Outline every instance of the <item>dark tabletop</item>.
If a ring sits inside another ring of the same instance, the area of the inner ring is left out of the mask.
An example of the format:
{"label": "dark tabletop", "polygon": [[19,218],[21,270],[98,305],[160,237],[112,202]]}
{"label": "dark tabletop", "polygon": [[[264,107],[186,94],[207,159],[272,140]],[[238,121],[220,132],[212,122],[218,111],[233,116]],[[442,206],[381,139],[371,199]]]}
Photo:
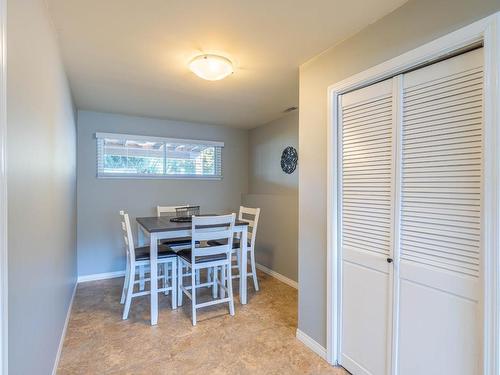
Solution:
{"label": "dark tabletop", "polygon": [[[136,218],[137,221],[148,233],[169,231],[186,230],[192,230],[192,222],[173,222],[169,220],[176,216],[169,215],[164,215],[166,216],[154,217],[144,217]],[[247,222],[236,219],[235,224],[237,226],[244,225],[248,225]]]}

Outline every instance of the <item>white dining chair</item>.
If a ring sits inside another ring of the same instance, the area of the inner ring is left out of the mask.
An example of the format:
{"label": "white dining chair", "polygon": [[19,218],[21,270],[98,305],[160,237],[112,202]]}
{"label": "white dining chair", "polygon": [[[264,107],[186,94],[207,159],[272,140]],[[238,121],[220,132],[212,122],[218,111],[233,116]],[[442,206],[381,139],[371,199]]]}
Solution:
{"label": "white dining chair", "polygon": [[[248,222],[248,230],[247,239],[248,237],[247,251],[249,252],[251,267],[251,272],[246,275],[253,278],[254,289],[259,292],[259,288],[256,270],[255,251],[255,245],[259,219],[260,213],[260,208],[253,208],[241,206],[240,207],[238,219],[242,221]],[[233,244],[233,248],[239,248],[241,245],[239,240],[239,235],[237,235],[238,238],[235,240],[235,244]],[[240,262],[239,256],[239,252],[236,252],[237,262],[236,268],[240,269],[239,268]],[[239,272],[236,278],[240,278]]]}
{"label": "white dining chair", "polygon": [[[170,246],[171,249],[176,252],[182,249],[190,248],[191,244],[191,237],[182,237],[178,238],[160,240],[160,243],[164,245]],[[189,203],[184,205],[168,206],[163,206],[157,205],[157,217],[159,217],[163,214],[176,214],[178,209],[185,207],[190,207]],[[167,270],[167,278],[171,277],[171,270]],[[199,282],[200,276],[199,270],[196,275]],[[167,292],[164,294],[168,294],[168,290]]]}
{"label": "white dining chair", "polygon": [[[192,221],[192,236],[191,249],[178,251],[178,305],[182,306],[184,293],[192,302],[192,324],[195,326],[197,321],[196,310],[205,307],[222,303],[228,303],[230,315],[234,316],[234,303],[232,287],[231,258],[234,226],[236,214],[229,215],[198,217],[200,216],[193,216]],[[212,286],[217,285],[221,291],[221,298],[217,298],[217,293],[212,294],[213,299],[207,302],[197,303],[196,289],[201,287]],[[199,283],[194,275],[195,271],[205,269],[208,271],[214,270],[212,281],[205,283]],[[186,266],[191,270],[190,285],[185,286],[183,270]],[[208,241],[218,241],[219,244],[212,246],[208,245]],[[228,297],[224,297],[227,292]]]}
{"label": "white dining chair", "polygon": [[[149,246],[139,247],[135,247],[128,214],[120,210],[122,228],[123,232],[127,259],[125,276],[120,304],[125,304],[122,317],[124,320],[128,318],[131,302],[133,298],[145,295],[149,295],[151,291],[145,291],[140,288],[138,292],[134,292],[135,285],[150,281],[150,277],[141,279],[142,275],[136,280],[137,267],[144,269],[150,266],[150,250]],[[163,287],[158,289],[158,293],[172,291],[172,309],[177,308],[177,280],[176,276],[177,266],[177,257],[176,253],[166,246],[160,245],[158,248],[158,260],[159,270],[163,271],[161,276],[157,278],[163,282]],[[168,268],[172,269],[172,276],[169,284],[166,277]]]}
{"label": "white dining chair", "polygon": [[[181,238],[166,239],[160,240],[160,243],[167,245],[172,247],[172,250],[176,251],[176,249],[182,248],[189,247],[191,242],[191,237],[179,237]],[[158,205],[156,209],[157,213],[157,217],[159,217],[163,214],[176,214],[177,209],[184,207],[190,207],[186,204],[185,205],[167,206],[160,206]]]}
{"label": "white dining chair", "polygon": [[[190,237],[182,237],[178,238],[168,239],[159,240],[159,244],[171,246],[174,251],[190,246]],[[177,208],[185,207],[190,205],[184,204],[186,205],[167,206],[163,206],[157,205],[156,210],[157,217],[159,217],[163,214],[175,214]],[[145,267],[141,266],[139,267],[140,285],[140,291],[144,290],[145,285],[144,278],[145,271]],[[167,270],[167,278],[171,276],[171,271]],[[168,289],[164,294],[168,295]]]}
{"label": "white dining chair", "polygon": [[[256,237],[260,213],[260,208],[253,208],[240,206],[238,217],[238,220],[243,221],[248,223],[247,236],[248,240],[247,247],[251,268],[251,272],[247,272],[247,277],[253,277],[254,289],[259,292],[259,285],[256,271],[255,252],[255,247]],[[240,235],[238,232],[233,241],[233,248],[232,259],[236,261],[236,264],[231,267],[239,270],[233,276],[233,278],[238,279],[240,278],[240,249],[241,245],[240,240]],[[211,241],[210,244],[214,245],[215,241]]]}
{"label": "white dining chair", "polygon": [[183,205],[167,206],[162,206],[158,205],[157,208],[157,216],[159,217],[163,214],[175,214],[177,209],[183,207],[187,207],[190,205],[186,204],[181,204]]}

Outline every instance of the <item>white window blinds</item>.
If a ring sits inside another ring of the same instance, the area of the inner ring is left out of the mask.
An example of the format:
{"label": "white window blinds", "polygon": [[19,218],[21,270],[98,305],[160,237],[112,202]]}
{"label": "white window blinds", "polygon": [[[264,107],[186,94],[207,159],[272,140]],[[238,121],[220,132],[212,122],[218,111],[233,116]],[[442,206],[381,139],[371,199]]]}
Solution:
{"label": "white window blinds", "polygon": [[222,179],[222,148],[225,143],[210,141],[192,140],[105,133],[96,133],[97,143],[97,177],[178,178]]}

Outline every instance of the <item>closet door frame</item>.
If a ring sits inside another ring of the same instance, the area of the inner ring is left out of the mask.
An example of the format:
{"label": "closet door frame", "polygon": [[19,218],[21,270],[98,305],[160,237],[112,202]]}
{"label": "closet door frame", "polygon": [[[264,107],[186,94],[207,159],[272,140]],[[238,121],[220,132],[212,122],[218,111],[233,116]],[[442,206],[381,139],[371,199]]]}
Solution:
{"label": "closet door frame", "polygon": [[[341,272],[341,256],[340,231],[341,214],[340,209],[341,195],[338,135],[340,126],[340,95],[395,76],[454,54],[471,46],[482,44],[484,56],[484,114],[484,181],[489,182],[483,186],[484,209],[483,248],[483,263],[481,271],[482,288],[483,332],[483,361],[484,375],[497,375],[500,371],[500,288],[500,181],[500,111],[495,104],[500,102],[500,32],[500,11],[494,14],[413,50],[328,87],[327,162],[327,343],[327,361],[331,364],[337,364],[340,354]],[[396,375],[396,355],[391,360],[392,375]],[[392,335],[395,341],[397,332],[393,330]],[[394,316],[396,322],[398,317]]]}

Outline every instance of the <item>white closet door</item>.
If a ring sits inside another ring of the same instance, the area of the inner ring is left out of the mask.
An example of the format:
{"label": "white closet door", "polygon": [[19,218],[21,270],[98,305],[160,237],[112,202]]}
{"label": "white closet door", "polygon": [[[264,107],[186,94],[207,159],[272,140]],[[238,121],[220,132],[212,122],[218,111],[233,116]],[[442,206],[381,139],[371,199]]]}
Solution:
{"label": "white closet door", "polygon": [[402,144],[401,227],[400,257],[399,374],[410,375],[469,375],[482,373],[479,362],[481,350],[480,290],[479,281],[481,261],[482,121],[482,50],[477,50],[429,66],[404,75]]}
{"label": "white closet door", "polygon": [[376,375],[386,375],[389,367],[390,338],[392,267],[386,260],[392,257],[393,197],[393,112],[392,79],[343,95],[341,99],[340,165],[342,169],[341,195],[342,286],[341,321],[340,364],[353,374]]}

